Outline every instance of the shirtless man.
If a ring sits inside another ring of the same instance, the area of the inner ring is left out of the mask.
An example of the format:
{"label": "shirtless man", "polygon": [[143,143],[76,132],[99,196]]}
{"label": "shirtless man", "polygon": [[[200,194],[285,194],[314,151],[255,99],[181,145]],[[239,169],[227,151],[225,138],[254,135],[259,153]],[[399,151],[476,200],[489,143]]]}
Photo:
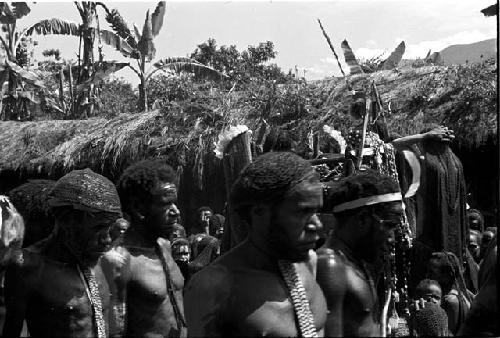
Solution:
{"label": "shirtless man", "polygon": [[55,219],[55,227],[53,233],[47,238],[23,250],[19,259],[7,268],[5,283],[6,307],[6,321],[3,332],[4,337],[19,337],[25,320],[31,337],[94,337],[105,338],[109,333],[109,288],[101,269],[97,262],[100,256],[111,247],[111,239],[109,233],[110,227],[121,215],[120,201],[115,187],[112,182],[88,169],[72,171],[57,182],[49,195],[49,204]]}
{"label": "shirtless man", "polygon": [[188,323],[188,335],[194,337],[215,336],[322,336],[326,317],[326,304],[323,293],[315,280],[316,257],[313,248],[318,237],[317,230],[319,221],[315,213],[322,205],[322,189],[314,171],[307,161],[291,153],[270,152],[259,157],[245,168],[232,188],[230,203],[240,217],[245,218],[251,226],[247,239],[192,277],[185,291],[186,318]]}
{"label": "shirtless man", "polygon": [[360,174],[356,174],[338,181],[329,197],[337,223],[336,229],[322,248],[318,250],[318,264],[317,279],[323,290],[327,300],[329,313],[325,329],[325,336],[381,336],[381,331],[378,310],[378,303],[374,280],[367,265],[373,262],[379,256],[384,244],[391,236],[399,221],[402,210],[401,196],[397,183],[391,178],[372,171],[367,171]]}
{"label": "shirtless man", "polygon": [[126,169],[120,178],[117,187],[124,209],[130,217],[131,225],[124,237],[122,244],[103,257],[102,263],[108,277],[116,288],[112,299],[115,319],[121,324],[114,334],[130,337],[177,337],[185,335],[185,327],[182,292],[184,281],[182,274],[172,257],[170,242],[166,239],[172,226],[179,218],[179,211],[176,205],[177,193],[175,184],[176,172],[161,160],[145,160],[132,165]]}

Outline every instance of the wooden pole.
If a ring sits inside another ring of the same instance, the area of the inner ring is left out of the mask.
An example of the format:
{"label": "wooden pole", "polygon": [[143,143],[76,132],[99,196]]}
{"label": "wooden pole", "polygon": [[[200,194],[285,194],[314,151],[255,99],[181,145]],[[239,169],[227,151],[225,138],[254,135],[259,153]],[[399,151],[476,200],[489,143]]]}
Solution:
{"label": "wooden pole", "polygon": [[66,109],[64,99],[64,87],[63,85],[64,81],[64,77],[63,68],[62,66],[59,73],[59,97],[62,111],[64,112],[64,115],[66,115]]}
{"label": "wooden pole", "polygon": [[69,80],[68,78],[69,83],[70,101],[70,113],[73,117],[74,115],[74,108],[75,104],[74,100],[73,81],[72,66],[73,65],[69,64]]}
{"label": "wooden pole", "polygon": [[356,166],[356,170],[359,170],[361,166],[363,158],[363,153],[364,145],[366,137],[367,128],[371,112],[372,102],[370,97],[369,96],[366,100],[366,109],[364,119],[362,137],[361,143],[359,147],[357,162]]}

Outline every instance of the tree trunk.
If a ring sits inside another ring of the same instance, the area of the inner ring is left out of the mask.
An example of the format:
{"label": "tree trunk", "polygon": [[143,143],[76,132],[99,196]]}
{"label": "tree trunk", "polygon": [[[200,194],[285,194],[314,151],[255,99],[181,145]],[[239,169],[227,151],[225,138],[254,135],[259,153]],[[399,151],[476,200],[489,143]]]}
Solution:
{"label": "tree trunk", "polygon": [[[93,24],[96,16],[95,3],[89,2],[82,2],[83,9],[83,13],[81,13],[82,23],[82,29],[81,31],[83,43],[82,67],[80,69],[78,76],[77,83],[80,84],[84,82],[90,78],[93,72],[94,54],[93,55],[94,43]],[[90,116],[92,102],[90,97],[91,91],[89,90],[85,90],[78,96],[76,104],[76,114],[78,118]]]}
{"label": "tree trunk", "polygon": [[64,99],[64,91],[63,87],[64,79],[63,68],[60,69],[59,78],[59,96],[61,107],[64,113],[64,116],[66,113],[66,109]]}
{"label": "tree trunk", "polygon": [[146,76],[145,72],[146,60],[144,54],[142,57],[141,55],[141,59],[139,62],[140,78],[139,91],[139,95],[138,110],[141,112],[148,112],[147,95]]}
{"label": "tree trunk", "polygon": [[145,80],[143,76],[141,76],[141,81],[139,85],[139,99],[138,110],[141,112],[147,112],[148,109],[147,104],[147,95],[146,84]]}

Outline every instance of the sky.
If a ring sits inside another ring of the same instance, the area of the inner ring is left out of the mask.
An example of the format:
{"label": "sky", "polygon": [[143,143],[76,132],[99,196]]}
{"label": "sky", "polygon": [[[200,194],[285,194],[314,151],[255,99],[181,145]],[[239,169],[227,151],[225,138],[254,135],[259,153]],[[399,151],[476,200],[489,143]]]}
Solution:
{"label": "sky", "polygon": [[[219,46],[235,44],[240,51],[268,40],[273,42],[278,55],[273,61],[285,71],[297,67],[299,75],[311,80],[340,75],[339,68],[317,22],[318,17],[330,37],[338,55],[343,60],[340,43],[347,38],[357,58],[366,59],[384,54],[386,58],[403,39],[406,45],[405,58],[424,58],[429,50],[439,51],[450,45],[471,43],[498,37],[496,17],[484,17],[480,10],[493,4],[496,0],[401,0],[283,1],[167,1],[167,9],[162,30],[155,39],[156,59],[163,57],[188,56],[202,43],[213,37]],[[29,15],[19,20],[18,27],[27,27],[42,19],[55,17],[75,22],[81,22],[74,2],[53,2],[39,1],[31,5],[32,10]],[[141,31],[147,10],[154,11],[157,2],[136,1],[132,2],[106,2],[107,8],[117,8],[132,29],[135,22]],[[79,38],[62,36],[36,37],[39,43],[35,50],[35,58],[43,59],[41,54],[44,49],[56,48],[61,50],[63,58],[76,60]],[[126,61],[121,55],[106,44],[103,48],[105,60]],[[116,75],[136,85],[139,78],[129,69],[120,71]],[[105,13],[99,9],[99,14],[101,29],[110,29],[104,19]]]}

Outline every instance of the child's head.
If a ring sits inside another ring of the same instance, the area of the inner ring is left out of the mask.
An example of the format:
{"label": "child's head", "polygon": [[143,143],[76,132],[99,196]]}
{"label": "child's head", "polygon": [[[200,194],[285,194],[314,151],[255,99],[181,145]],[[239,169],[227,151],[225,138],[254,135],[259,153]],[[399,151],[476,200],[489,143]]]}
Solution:
{"label": "child's head", "polygon": [[414,321],[415,329],[417,336],[437,336],[441,337],[445,336],[449,336],[448,329],[448,320],[446,312],[439,305],[431,303],[426,303],[425,307],[421,309],[415,313]]}
{"label": "child's head", "polygon": [[442,292],[441,286],[439,284],[436,280],[424,279],[417,285],[415,293],[417,299],[421,298],[428,302],[434,303],[439,305],[441,304]]}

